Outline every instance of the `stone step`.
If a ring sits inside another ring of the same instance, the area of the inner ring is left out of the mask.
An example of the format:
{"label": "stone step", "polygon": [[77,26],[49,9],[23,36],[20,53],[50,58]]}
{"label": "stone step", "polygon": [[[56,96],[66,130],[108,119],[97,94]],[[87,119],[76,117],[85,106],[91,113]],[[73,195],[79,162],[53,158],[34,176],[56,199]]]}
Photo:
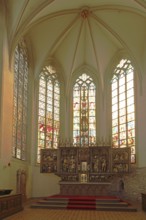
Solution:
{"label": "stone step", "polygon": [[110,203],[105,203],[101,202],[103,203],[97,202],[96,201],[96,206],[107,206],[112,207],[110,206],[117,207],[128,207],[128,203],[124,202]]}
{"label": "stone step", "polygon": [[36,203],[43,204],[47,204],[45,205],[50,204],[68,204],[68,200],[41,200]]}
{"label": "stone step", "polygon": [[96,202],[101,202],[106,203],[104,202],[111,203],[118,203],[122,200],[118,199],[96,199]]}
{"label": "stone step", "polygon": [[31,208],[35,208],[54,209],[79,209],[88,210],[107,211],[130,211],[134,212],[138,210],[137,209],[133,207],[126,202],[122,201],[119,199],[100,199],[86,200],[88,199],[83,200],[81,197],[81,199],[77,199],[61,198],[44,198],[31,205]]}
{"label": "stone step", "polygon": [[44,200],[49,201],[68,201],[70,199],[66,198],[55,198],[51,197],[53,198],[49,197],[51,198],[44,198]]}
{"label": "stone step", "polygon": [[96,210],[99,211],[120,211],[121,212],[122,211],[135,212],[138,210],[136,208],[132,207],[119,207],[113,206],[111,207],[107,206],[109,207],[105,207],[101,206],[103,207],[99,206],[96,206]]}
{"label": "stone step", "polygon": [[49,209],[53,208],[56,209],[58,208],[61,209],[59,208],[66,209],[67,205],[65,204],[58,204],[60,205],[54,204],[43,204],[35,203],[37,204],[33,204],[29,207],[34,208],[36,208]]}
{"label": "stone step", "polygon": [[[136,208],[132,207],[125,207],[109,206],[97,206],[96,204],[96,207],[91,205],[92,206],[80,205],[70,205],[68,209],[93,209],[99,211],[125,211],[136,212],[137,210]],[[32,207],[30,208],[35,208],[50,209],[66,209],[67,207],[67,205],[63,204],[65,205],[49,204],[34,204],[30,206]]]}

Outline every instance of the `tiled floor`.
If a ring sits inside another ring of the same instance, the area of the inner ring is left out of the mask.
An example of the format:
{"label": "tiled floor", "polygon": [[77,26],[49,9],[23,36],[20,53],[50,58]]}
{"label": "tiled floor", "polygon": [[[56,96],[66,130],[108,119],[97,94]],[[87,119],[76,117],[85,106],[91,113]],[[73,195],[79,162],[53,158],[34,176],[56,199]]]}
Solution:
{"label": "tiled floor", "polygon": [[24,208],[24,210],[23,211],[6,218],[4,219],[7,220],[97,220],[95,219],[100,220],[146,220],[146,212],[142,211],[140,205],[136,205],[136,206],[138,210],[137,212],[113,212],[111,211],[107,212],[99,211],[79,210],[71,210],[43,209],[33,209],[29,207],[29,204],[27,204]]}

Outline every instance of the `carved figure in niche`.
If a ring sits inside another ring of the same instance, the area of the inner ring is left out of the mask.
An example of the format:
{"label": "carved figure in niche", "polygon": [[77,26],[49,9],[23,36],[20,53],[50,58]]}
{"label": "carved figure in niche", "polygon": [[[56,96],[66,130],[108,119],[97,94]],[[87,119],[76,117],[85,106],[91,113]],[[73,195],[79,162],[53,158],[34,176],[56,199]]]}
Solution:
{"label": "carved figure in niche", "polygon": [[114,161],[119,161],[119,154],[115,154]]}
{"label": "carved figure in niche", "polygon": [[122,164],[118,164],[117,167],[119,172],[123,172],[123,165]]}
{"label": "carved figure in niche", "polygon": [[120,156],[120,160],[123,161],[124,159],[124,154],[121,154]]}
{"label": "carved figure in niche", "polygon": [[52,168],[49,164],[48,166],[48,172],[51,172],[52,170]]}
{"label": "carved figure in niche", "polygon": [[128,172],[129,168],[128,164],[125,164],[125,168],[124,166],[125,172]]}
{"label": "carved figure in niche", "polygon": [[128,152],[125,151],[124,154],[124,159],[127,160],[128,160]]}
{"label": "carved figure in niche", "polygon": [[98,157],[97,159],[95,155],[96,160],[95,158],[95,161],[93,165],[93,170],[94,172],[98,172],[99,170],[99,160]]}
{"label": "carved figure in niche", "polygon": [[67,172],[68,170],[68,165],[67,158],[64,158],[63,161],[62,168],[64,172]]}
{"label": "carved figure in niche", "polygon": [[102,161],[101,166],[102,172],[106,172],[107,168],[107,163],[105,158],[103,158]]}
{"label": "carved figure in niche", "polygon": [[78,171],[82,170],[81,169],[81,165],[79,163],[78,165]]}
{"label": "carved figure in niche", "polygon": [[75,161],[74,156],[71,156],[69,170],[71,172],[75,172]]}
{"label": "carved figure in niche", "polygon": [[54,171],[58,172],[57,171],[57,166],[58,165],[54,164]]}
{"label": "carved figure in niche", "polygon": [[118,171],[118,169],[115,165],[113,168],[113,172],[117,173]]}
{"label": "carved figure in niche", "polygon": [[[135,154],[135,148],[133,147],[131,147],[131,154]],[[127,152],[127,154],[128,154],[128,153]]]}

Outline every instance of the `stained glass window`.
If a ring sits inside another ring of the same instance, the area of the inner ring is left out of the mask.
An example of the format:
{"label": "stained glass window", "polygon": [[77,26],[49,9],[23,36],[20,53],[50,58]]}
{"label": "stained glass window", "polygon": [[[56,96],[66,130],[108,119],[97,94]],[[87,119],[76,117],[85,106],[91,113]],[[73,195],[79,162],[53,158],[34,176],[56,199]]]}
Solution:
{"label": "stained glass window", "polygon": [[94,83],[92,78],[85,73],[83,73],[76,81],[74,86],[73,89],[73,144],[76,146],[81,146],[85,147],[90,145],[96,142],[96,87]]}
{"label": "stained glass window", "polygon": [[131,162],[135,164],[135,113],[134,92],[134,69],[132,65],[131,64],[130,60],[124,59],[122,59],[115,69],[111,87],[112,91],[112,143],[114,148],[130,147],[131,149]]}
{"label": "stained glass window", "polygon": [[16,46],[15,50],[14,59],[14,102],[13,125],[13,140],[12,153],[13,157],[23,160],[26,160],[26,133],[27,113],[27,102],[28,82],[28,62],[27,51],[26,46],[24,41],[22,41]]}
{"label": "stained glass window", "polygon": [[40,150],[46,148],[58,148],[59,139],[60,123],[60,84],[57,75],[56,70],[53,66],[49,65],[51,66],[45,66],[42,71],[40,75],[39,84],[39,96],[38,117],[38,143],[37,160],[38,164],[40,161]]}

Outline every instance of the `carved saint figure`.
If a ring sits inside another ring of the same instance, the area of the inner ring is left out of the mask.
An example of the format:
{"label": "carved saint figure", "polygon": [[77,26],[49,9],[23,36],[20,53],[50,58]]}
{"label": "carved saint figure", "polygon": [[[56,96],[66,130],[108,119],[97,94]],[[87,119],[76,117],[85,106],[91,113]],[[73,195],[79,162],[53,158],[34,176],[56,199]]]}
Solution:
{"label": "carved saint figure", "polygon": [[99,159],[97,157],[94,163],[93,168],[94,172],[98,172],[99,170]]}
{"label": "carved saint figure", "polygon": [[102,160],[101,166],[102,172],[106,172],[107,166],[106,159],[104,157]]}
{"label": "carved saint figure", "polygon": [[68,168],[68,163],[66,158],[64,158],[63,161],[63,165],[62,165],[64,173],[65,172],[67,172]]}
{"label": "carved saint figure", "polygon": [[75,172],[75,160],[73,156],[71,156],[70,163],[70,172]]}

